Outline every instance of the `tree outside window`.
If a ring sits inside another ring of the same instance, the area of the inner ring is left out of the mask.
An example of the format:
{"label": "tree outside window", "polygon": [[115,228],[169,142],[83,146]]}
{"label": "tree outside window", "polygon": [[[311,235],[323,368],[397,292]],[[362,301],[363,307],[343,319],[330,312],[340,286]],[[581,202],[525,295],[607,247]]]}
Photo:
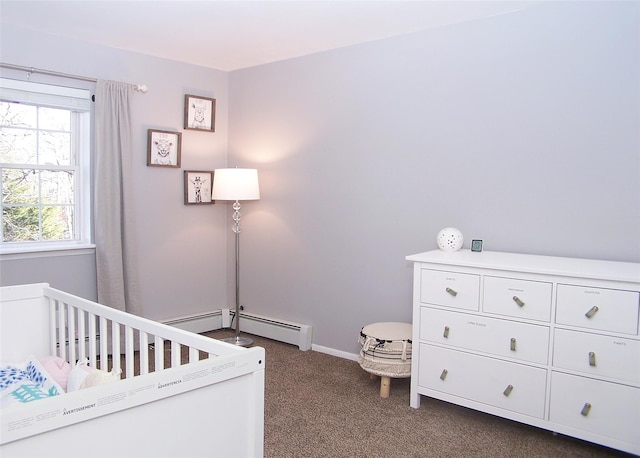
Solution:
{"label": "tree outside window", "polygon": [[76,239],[76,199],[78,168],[74,127],[76,114],[72,110],[4,101],[0,101],[0,167],[2,182],[2,243],[69,241]]}

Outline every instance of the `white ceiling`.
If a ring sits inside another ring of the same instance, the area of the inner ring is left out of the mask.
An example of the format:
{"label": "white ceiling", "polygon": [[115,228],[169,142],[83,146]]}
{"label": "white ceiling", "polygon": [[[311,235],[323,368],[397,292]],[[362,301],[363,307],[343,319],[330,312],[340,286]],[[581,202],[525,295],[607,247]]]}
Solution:
{"label": "white ceiling", "polygon": [[244,68],[445,25],[506,13],[531,6],[535,1],[509,0],[505,1],[419,0],[408,1],[398,0],[301,0],[285,1],[157,0],[153,1],[137,0],[0,0],[0,21],[58,35],[72,37],[89,42],[227,71]]}

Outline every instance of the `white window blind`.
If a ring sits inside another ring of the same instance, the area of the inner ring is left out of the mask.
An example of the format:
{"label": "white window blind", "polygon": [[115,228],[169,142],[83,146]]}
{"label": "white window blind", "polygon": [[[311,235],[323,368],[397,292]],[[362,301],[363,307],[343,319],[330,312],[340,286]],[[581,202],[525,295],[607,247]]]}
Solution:
{"label": "white window blind", "polygon": [[91,94],[89,90],[22,81],[4,78],[0,78],[0,99],[5,101],[12,102],[27,103],[42,106],[46,106],[81,111],[89,111],[91,108]]}

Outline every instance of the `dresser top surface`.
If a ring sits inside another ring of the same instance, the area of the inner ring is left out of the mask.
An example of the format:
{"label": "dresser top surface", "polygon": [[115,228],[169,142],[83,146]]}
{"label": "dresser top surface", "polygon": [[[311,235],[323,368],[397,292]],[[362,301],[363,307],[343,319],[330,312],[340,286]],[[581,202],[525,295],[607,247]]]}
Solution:
{"label": "dresser top surface", "polygon": [[407,256],[407,260],[411,261],[443,265],[457,266],[532,273],[582,278],[596,278],[600,279],[636,283],[640,283],[640,264],[636,263],[559,257],[487,251],[475,252],[464,250],[449,252],[438,250],[426,252]]}

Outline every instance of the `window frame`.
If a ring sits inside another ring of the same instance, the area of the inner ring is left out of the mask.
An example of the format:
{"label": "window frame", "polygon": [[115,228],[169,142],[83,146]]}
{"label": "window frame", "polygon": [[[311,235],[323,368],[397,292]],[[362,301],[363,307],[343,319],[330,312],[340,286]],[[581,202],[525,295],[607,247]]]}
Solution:
{"label": "window frame", "polygon": [[[0,259],[10,259],[18,257],[34,257],[39,253],[49,255],[71,250],[69,254],[81,253],[90,248],[95,248],[93,241],[92,210],[92,170],[94,109],[91,96],[96,83],[89,83],[74,85],[69,82],[38,82],[24,81],[2,77],[0,81],[0,100],[8,102],[15,102],[46,107],[67,109],[73,112],[71,117],[72,147],[75,151],[75,163],[66,168],[75,170],[74,209],[74,238],[70,240],[15,242],[0,241]],[[57,168],[38,165],[39,170],[53,170]],[[21,164],[2,164],[20,168]],[[30,164],[22,164],[29,168]]]}

